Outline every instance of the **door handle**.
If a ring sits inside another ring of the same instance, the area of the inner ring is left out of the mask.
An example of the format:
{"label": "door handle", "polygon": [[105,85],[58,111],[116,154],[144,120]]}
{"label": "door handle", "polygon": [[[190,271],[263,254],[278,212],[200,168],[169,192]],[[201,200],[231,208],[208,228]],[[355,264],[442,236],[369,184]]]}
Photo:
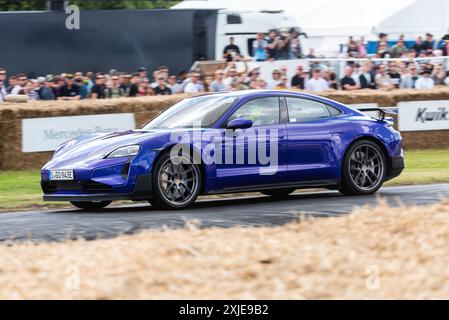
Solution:
{"label": "door handle", "polygon": [[331,130],[328,132],[332,135],[339,135],[343,134],[343,131],[341,130]]}

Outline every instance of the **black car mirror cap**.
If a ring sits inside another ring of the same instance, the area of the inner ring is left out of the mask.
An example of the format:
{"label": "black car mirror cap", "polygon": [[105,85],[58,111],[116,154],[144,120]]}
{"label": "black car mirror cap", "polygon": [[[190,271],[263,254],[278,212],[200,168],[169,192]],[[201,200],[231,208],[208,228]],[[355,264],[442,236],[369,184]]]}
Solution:
{"label": "black car mirror cap", "polygon": [[253,121],[248,119],[242,118],[237,118],[232,120],[228,123],[226,128],[229,129],[233,130],[238,129],[244,129],[251,128],[253,124]]}

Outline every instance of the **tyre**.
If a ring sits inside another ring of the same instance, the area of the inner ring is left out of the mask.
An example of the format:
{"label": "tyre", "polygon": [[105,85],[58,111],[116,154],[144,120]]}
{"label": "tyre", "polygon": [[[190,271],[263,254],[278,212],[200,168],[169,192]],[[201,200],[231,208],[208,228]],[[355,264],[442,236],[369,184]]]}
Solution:
{"label": "tyre", "polygon": [[286,189],[278,189],[261,191],[262,194],[277,198],[280,198],[288,196],[290,194],[296,190],[293,188],[288,188]]}
{"label": "tyre", "polygon": [[170,157],[169,151],[157,160],[152,177],[153,193],[153,199],[149,200],[153,208],[160,209],[182,209],[191,205],[196,199],[201,189],[201,185],[202,177],[200,167],[192,161],[188,155],[179,155]]}
{"label": "tyre", "polygon": [[375,143],[369,140],[360,140],[352,145],[348,150],[344,158],[342,168],[342,181],[339,190],[342,193],[346,195],[367,195],[376,192],[383,184],[386,174],[387,167],[385,155],[382,149]]}
{"label": "tyre", "polygon": [[84,202],[72,201],[71,204],[76,207],[81,209],[88,210],[94,210],[101,209],[109,205],[112,201],[88,201]]}

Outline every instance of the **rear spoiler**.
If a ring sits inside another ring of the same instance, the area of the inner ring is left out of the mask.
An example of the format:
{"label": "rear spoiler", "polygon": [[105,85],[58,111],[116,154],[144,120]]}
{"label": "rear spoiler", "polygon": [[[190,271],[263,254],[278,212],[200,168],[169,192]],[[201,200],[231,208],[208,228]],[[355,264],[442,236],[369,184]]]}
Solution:
{"label": "rear spoiler", "polygon": [[389,115],[397,115],[397,108],[383,108],[369,107],[365,108],[361,107],[363,108],[358,108],[357,110],[362,112],[363,113],[372,113],[376,112],[379,114],[376,116],[371,115],[373,114],[367,114],[370,116],[374,118],[378,119],[382,121],[385,121],[387,113]]}

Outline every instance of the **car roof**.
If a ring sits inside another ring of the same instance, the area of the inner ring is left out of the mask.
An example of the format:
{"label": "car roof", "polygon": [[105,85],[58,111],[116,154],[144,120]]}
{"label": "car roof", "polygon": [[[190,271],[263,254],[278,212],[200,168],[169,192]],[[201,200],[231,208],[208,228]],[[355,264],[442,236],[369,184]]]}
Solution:
{"label": "car roof", "polygon": [[290,90],[279,90],[257,89],[252,89],[250,90],[232,91],[220,92],[214,93],[216,92],[207,93],[199,96],[211,95],[215,96],[230,97],[245,97],[269,95],[276,95],[280,96],[285,95],[295,95],[299,97],[312,98],[325,100],[329,100],[317,95],[306,93]]}
{"label": "car roof", "polygon": [[215,93],[207,93],[196,97],[211,95],[209,96],[228,98],[236,98],[240,99],[245,98],[254,98],[273,95],[280,96],[295,96],[299,98],[307,98],[320,101],[324,103],[332,105],[336,105],[346,110],[346,112],[353,113],[360,115],[360,113],[342,103],[333,100],[317,95],[297,91],[289,90],[279,90],[257,89],[250,89],[252,90],[232,91],[223,92]]}

